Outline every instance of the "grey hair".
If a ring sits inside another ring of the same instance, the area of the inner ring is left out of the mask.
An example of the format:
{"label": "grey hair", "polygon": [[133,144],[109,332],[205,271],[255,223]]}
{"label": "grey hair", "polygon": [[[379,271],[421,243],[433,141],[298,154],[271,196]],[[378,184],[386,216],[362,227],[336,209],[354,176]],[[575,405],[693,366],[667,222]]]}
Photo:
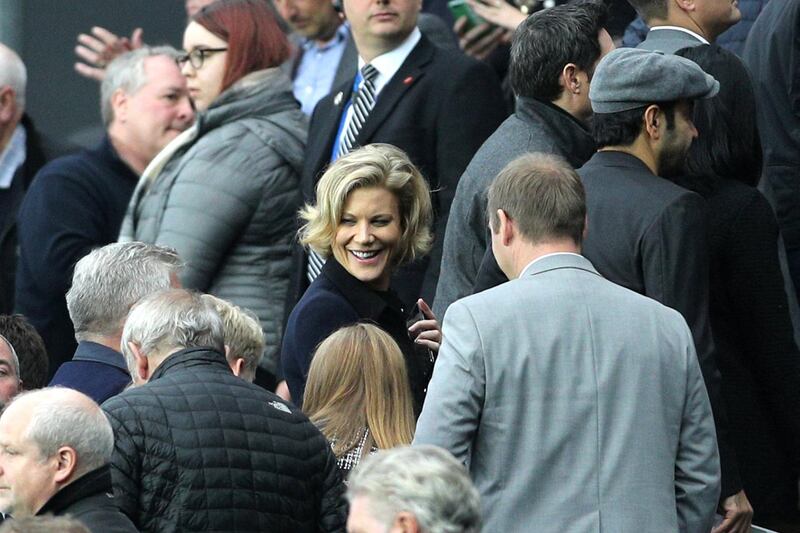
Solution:
{"label": "grey hair", "polygon": [[214,306],[210,301],[203,299],[201,294],[181,289],[173,289],[147,296],[133,307],[124,327],[121,345],[128,367],[134,376],[135,358],[129,346],[131,342],[137,345],[146,357],[163,356],[184,348],[210,347],[224,353],[224,334],[222,321]]}
{"label": "grey hair", "polygon": [[412,447],[401,447],[380,451],[363,459],[349,478],[348,499],[351,503],[356,496],[367,497],[372,517],[386,524],[388,530],[397,514],[406,510],[414,515],[423,533],[476,533],[480,531],[480,498],[463,465],[445,450],[430,444]]}
{"label": "grey hair", "polygon": [[172,276],[181,268],[181,262],[174,249],[139,242],[111,243],[93,251],[76,263],[73,275],[72,285],[66,296],[67,307],[75,329],[75,336],[78,341],[88,340],[95,336],[111,336],[119,334],[130,308],[144,296],[169,288]]}
{"label": "grey hair", "polygon": [[93,400],[84,394],[74,390],[61,387],[49,387],[44,389],[21,393],[12,401],[11,406],[20,402],[32,402],[33,406],[29,418],[25,436],[35,444],[42,459],[46,459],[55,455],[61,446],[68,446],[74,449],[78,458],[76,474],[81,475],[110,463],[114,445],[114,435],[110,423],[101,409]]}
{"label": "grey hair", "polygon": [[11,361],[15,374],[18,379],[20,378],[20,365],[18,356],[14,347],[10,341],[4,336],[0,334],[0,341],[4,342],[8,346],[11,356]]}
{"label": "grey hair", "polygon": [[25,66],[18,54],[7,46],[0,44],[0,85],[8,85],[15,93],[17,103],[20,109],[24,109],[26,98],[25,98],[27,79],[27,71]]}
{"label": "grey hair", "polygon": [[101,86],[100,98],[101,114],[104,126],[107,127],[115,119],[111,101],[115,92],[119,89],[130,95],[134,94],[148,82],[145,70],[145,60],[151,57],[160,56],[166,56],[177,61],[180,52],[170,46],[159,46],[155,47],[143,46],[139,48],[118,56],[107,66]]}

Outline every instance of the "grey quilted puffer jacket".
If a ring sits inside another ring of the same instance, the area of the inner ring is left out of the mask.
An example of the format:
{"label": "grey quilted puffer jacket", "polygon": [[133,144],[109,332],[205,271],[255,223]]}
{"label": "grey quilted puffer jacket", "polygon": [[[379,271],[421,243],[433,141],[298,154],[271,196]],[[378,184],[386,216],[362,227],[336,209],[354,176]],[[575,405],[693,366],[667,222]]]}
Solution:
{"label": "grey quilted puffer jacket", "polygon": [[291,265],[291,242],[295,233],[296,213],[301,204],[299,179],[307,132],[307,121],[293,95],[290,80],[277,68],[250,73],[220,95],[205,112],[198,114],[196,138],[175,151],[157,176],[136,188],[122,226],[120,240],[133,240],[174,247],[186,264],[180,277],[184,287],[212,294],[257,313],[265,333],[267,346],[262,368],[274,374],[281,341],[285,302]]}

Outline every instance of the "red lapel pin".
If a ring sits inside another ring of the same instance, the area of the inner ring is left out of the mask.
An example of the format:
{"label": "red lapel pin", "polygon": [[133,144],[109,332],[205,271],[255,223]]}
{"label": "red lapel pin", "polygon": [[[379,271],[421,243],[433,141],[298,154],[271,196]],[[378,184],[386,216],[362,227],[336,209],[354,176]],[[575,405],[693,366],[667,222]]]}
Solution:
{"label": "red lapel pin", "polygon": [[409,85],[413,82],[414,78],[411,76],[407,76],[403,81],[403,82],[405,85]]}

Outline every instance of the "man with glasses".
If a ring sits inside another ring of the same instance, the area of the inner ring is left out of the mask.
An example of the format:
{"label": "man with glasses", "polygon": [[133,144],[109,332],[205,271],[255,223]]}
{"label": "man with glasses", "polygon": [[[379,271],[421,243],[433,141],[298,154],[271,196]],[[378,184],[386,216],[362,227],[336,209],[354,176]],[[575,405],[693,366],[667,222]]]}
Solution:
{"label": "man with glasses", "polygon": [[177,51],[168,47],[144,47],[119,57],[109,65],[101,89],[101,111],[107,134],[96,148],[55,160],[40,171],[31,187],[19,213],[20,256],[18,264],[16,310],[27,317],[43,338],[50,358],[50,378],[58,370],[58,366],[71,358],[76,348],[73,327],[68,314],[65,299],[75,263],[92,249],[115,241],[131,195],[140,175],[154,156],[192,123],[194,116],[184,78],[176,65]]}

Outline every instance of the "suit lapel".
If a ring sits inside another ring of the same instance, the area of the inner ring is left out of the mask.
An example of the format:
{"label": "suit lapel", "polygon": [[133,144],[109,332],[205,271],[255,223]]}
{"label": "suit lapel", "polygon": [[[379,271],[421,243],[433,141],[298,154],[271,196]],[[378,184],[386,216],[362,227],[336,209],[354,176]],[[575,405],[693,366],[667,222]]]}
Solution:
{"label": "suit lapel", "polygon": [[393,77],[384,87],[380,93],[373,109],[370,113],[355,142],[361,146],[370,143],[373,135],[392,113],[398,103],[410,88],[425,75],[425,68],[432,60],[435,48],[423,35],[419,42],[414,48]]}
{"label": "suit lapel", "polygon": [[314,183],[309,185],[315,187],[323,169],[329,164],[333,147],[342,113],[350,99],[352,91],[352,79],[346,83],[334,89],[330,95],[320,102],[318,111],[321,115],[316,119],[320,125],[309,135],[309,141],[317,140],[314,151],[309,150],[308,154],[313,157],[314,169],[317,169],[317,174],[314,178]]}

